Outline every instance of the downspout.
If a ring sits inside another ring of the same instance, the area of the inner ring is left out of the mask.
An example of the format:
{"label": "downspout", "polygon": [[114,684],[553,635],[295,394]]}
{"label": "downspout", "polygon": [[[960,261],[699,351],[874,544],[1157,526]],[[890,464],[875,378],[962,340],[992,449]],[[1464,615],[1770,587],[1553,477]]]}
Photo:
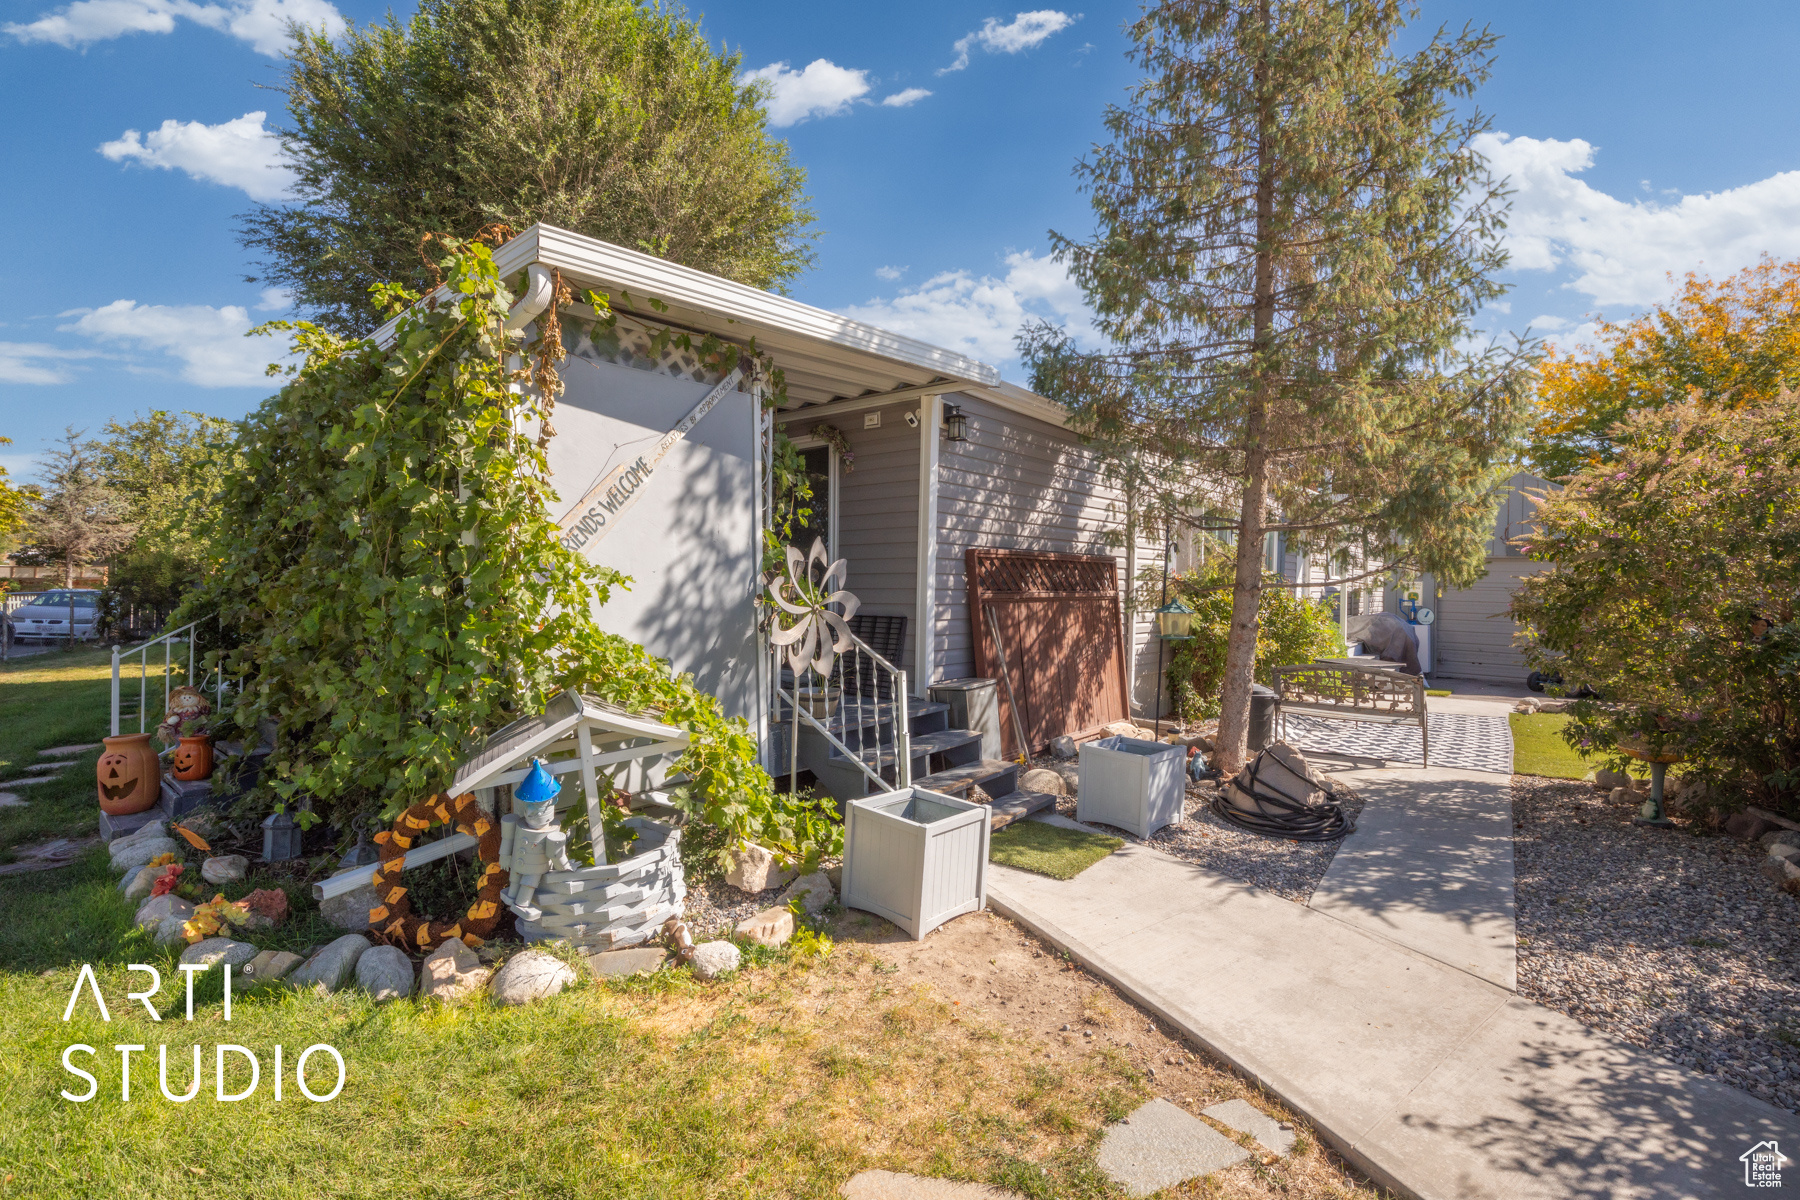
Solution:
{"label": "downspout", "polygon": [[553,294],[553,281],[551,271],[538,262],[528,266],[528,278],[524,296],[516,302],[510,311],[504,327],[506,332],[513,333],[520,331],[550,305]]}

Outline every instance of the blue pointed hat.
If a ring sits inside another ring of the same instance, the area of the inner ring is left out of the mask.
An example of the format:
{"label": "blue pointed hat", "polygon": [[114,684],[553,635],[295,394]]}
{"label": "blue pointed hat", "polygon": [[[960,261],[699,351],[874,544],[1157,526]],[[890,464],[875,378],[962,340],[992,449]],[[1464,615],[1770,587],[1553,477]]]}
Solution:
{"label": "blue pointed hat", "polygon": [[532,804],[553,800],[560,792],[562,785],[551,774],[540,759],[533,758],[529,774],[515,787],[514,794],[519,801]]}

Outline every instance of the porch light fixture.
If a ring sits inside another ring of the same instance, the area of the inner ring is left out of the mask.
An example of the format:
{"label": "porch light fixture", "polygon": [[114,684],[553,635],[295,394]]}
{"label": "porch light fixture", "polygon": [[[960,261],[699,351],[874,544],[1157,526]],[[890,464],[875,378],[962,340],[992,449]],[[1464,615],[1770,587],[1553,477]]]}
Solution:
{"label": "porch light fixture", "polygon": [[967,418],[958,404],[950,404],[945,406],[944,415],[948,441],[963,442],[967,440]]}
{"label": "porch light fixture", "polygon": [[1159,637],[1164,640],[1188,640],[1192,638],[1193,611],[1178,600],[1173,600],[1155,611]]}

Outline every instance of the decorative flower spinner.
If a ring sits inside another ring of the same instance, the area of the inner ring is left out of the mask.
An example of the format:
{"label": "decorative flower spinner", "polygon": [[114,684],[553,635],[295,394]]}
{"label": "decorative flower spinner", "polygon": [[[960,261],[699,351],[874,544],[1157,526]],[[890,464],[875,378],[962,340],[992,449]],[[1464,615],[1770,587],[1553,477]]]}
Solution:
{"label": "decorative flower spinner", "polygon": [[[844,558],[829,562],[823,540],[817,537],[805,556],[793,545],[786,546],[786,574],[770,581],[767,588],[772,604],[795,619],[791,627],[777,628],[770,638],[772,644],[786,649],[788,661],[798,680],[809,669],[828,679],[837,657],[851,648],[853,637],[846,621],[858,610],[861,601],[843,587],[848,568]],[[813,582],[815,564],[824,570],[818,584]],[[833,604],[842,605],[841,615],[827,607]]]}

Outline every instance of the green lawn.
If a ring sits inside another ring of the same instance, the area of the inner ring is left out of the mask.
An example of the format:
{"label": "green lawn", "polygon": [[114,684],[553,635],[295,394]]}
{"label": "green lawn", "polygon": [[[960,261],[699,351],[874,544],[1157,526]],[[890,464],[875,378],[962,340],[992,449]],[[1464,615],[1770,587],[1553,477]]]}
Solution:
{"label": "green lawn", "polygon": [[1070,879],[1123,846],[1123,839],[1090,831],[1070,829],[1040,821],[1020,820],[992,835],[990,857],[994,862],[1061,880]]}
{"label": "green lawn", "polygon": [[1532,714],[1512,713],[1509,717],[1514,744],[1514,770],[1515,774],[1574,779],[1583,779],[1592,773],[1598,764],[1589,762],[1564,742],[1560,732],[1569,719],[1565,714],[1536,713]]}

